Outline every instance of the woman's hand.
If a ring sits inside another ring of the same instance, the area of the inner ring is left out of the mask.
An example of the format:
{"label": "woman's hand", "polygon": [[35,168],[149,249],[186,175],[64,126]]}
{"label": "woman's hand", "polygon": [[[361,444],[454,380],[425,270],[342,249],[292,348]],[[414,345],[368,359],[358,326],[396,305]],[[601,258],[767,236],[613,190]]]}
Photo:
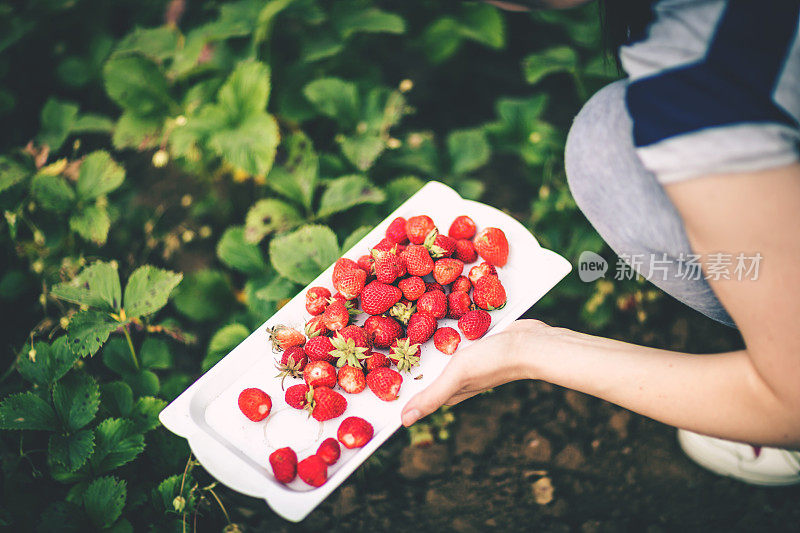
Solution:
{"label": "woman's hand", "polygon": [[520,320],[501,333],[487,337],[472,345],[457,351],[440,376],[430,385],[411,399],[406,405],[402,413],[402,423],[408,426],[438,409],[443,404],[454,405],[479,393],[511,381],[533,377],[530,362],[530,354],[539,347],[540,342],[560,331],[536,320]]}

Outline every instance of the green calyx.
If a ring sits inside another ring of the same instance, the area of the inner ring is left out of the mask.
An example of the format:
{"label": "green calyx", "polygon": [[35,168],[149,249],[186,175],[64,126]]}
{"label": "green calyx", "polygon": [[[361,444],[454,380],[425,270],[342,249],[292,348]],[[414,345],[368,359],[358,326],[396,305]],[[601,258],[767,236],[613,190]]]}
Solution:
{"label": "green calyx", "polygon": [[419,366],[420,356],[419,344],[411,344],[409,340],[407,338],[403,339],[399,339],[396,343],[396,346],[393,346],[390,351],[390,358],[394,360],[399,371],[409,371],[415,366]]}
{"label": "green calyx", "polygon": [[331,339],[334,349],[330,354],[337,359],[336,366],[341,367],[348,365],[358,368],[362,368],[362,360],[366,359],[368,349],[363,347],[356,347],[354,339],[346,339],[338,334]]}
{"label": "green calyx", "polygon": [[434,244],[435,239],[439,234],[438,230],[434,229],[429,232],[425,239],[423,245],[429,252],[432,258],[437,259],[445,256],[446,250],[439,246]]}
{"label": "green calyx", "polygon": [[389,311],[389,314],[399,320],[402,324],[406,325],[411,317],[415,311],[415,307],[414,304],[405,304],[399,302],[392,307]]}
{"label": "green calyx", "polygon": [[276,368],[279,372],[275,377],[281,378],[281,384],[283,390],[284,388],[284,380],[288,377],[298,378],[302,376],[302,371],[300,362],[296,362],[290,359],[286,364],[276,364]]}

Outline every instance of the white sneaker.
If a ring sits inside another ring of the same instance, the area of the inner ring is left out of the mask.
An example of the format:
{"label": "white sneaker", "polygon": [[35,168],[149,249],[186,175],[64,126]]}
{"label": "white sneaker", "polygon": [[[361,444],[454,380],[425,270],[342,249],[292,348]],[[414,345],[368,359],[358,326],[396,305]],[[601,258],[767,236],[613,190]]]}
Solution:
{"label": "white sneaker", "polygon": [[768,447],[756,447],[746,444],[706,436],[685,430],[678,429],[678,440],[683,451],[698,464],[717,474],[734,478],[747,483],[766,486],[784,486],[800,483],[800,452]]}

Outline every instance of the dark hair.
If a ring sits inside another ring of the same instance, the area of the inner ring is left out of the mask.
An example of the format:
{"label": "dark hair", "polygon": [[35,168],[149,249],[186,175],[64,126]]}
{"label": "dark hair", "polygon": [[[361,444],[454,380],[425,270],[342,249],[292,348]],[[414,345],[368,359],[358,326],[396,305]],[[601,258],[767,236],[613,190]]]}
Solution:
{"label": "dark hair", "polygon": [[621,68],[618,52],[620,46],[634,42],[643,38],[647,28],[653,18],[652,6],[658,0],[599,0],[599,7],[604,46],[616,59],[618,68]]}

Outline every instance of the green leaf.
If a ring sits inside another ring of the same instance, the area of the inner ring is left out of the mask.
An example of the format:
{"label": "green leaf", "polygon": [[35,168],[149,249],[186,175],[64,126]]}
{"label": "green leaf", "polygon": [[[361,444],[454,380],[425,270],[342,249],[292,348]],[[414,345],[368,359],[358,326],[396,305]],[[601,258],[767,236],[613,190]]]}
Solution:
{"label": "green leaf", "polygon": [[502,48],[505,44],[505,30],[503,16],[500,10],[490,5],[474,3],[476,4],[466,4],[462,6],[462,13],[459,18],[460,22],[460,34],[467,38],[493,48],[498,49]]}
{"label": "green leaf", "polygon": [[246,338],[249,336],[250,332],[244,325],[238,323],[235,323],[224,326],[216,331],[209,342],[208,351],[201,365],[204,372],[213,366]]}
{"label": "green leaf", "polygon": [[404,176],[393,180],[386,186],[387,204],[387,210],[393,211],[425,185],[425,182],[414,176]]}
{"label": "green leaf", "polygon": [[457,183],[456,188],[461,196],[466,199],[479,201],[485,190],[485,186],[483,182],[475,179],[466,179]]}
{"label": "green leaf", "polygon": [[220,260],[228,266],[236,270],[253,275],[263,272],[267,269],[267,265],[264,260],[262,252],[257,245],[247,241],[245,237],[245,228],[240,226],[231,226],[223,234],[218,243],[216,251]]}
{"label": "green leaf", "polygon": [[152,337],[148,337],[143,342],[139,351],[140,360],[143,368],[158,369],[166,369],[172,367],[172,356],[170,352],[169,347],[164,340]]}
{"label": "green leaf", "polygon": [[159,67],[152,61],[143,56],[135,54],[114,56],[104,65],[103,72],[105,88],[110,98],[126,111],[130,111],[140,117],[152,117],[166,114],[171,107],[175,105],[168,92],[167,82]]}
{"label": "green leaf", "polygon": [[0,192],[1,192],[23,181],[30,173],[28,169],[14,160],[8,157],[0,156]]}
{"label": "green leaf", "polygon": [[385,194],[371,184],[364,176],[356,175],[351,175],[338,178],[329,182],[320,200],[319,217],[326,217],[338,212],[345,211],[357,205],[368,203],[373,204],[382,203],[385,199]]}
{"label": "green leaf", "polygon": [[339,33],[345,38],[353,34],[361,32],[376,33],[389,33],[400,34],[405,32],[405,21],[398,15],[383,11],[377,8],[367,8],[365,9],[358,7],[353,8],[348,6],[344,8],[335,10],[331,18]]}
{"label": "green leaf", "polygon": [[44,174],[37,174],[33,179],[31,185],[31,194],[44,210],[60,213],[70,209],[75,199],[75,193],[65,179],[59,176]]}
{"label": "green leaf", "polygon": [[131,111],[125,111],[121,115],[114,128],[112,139],[113,144],[116,149],[123,149],[128,148],[140,150],[154,147],[158,142],[160,135],[160,130],[163,123],[163,117],[155,117],[141,116]]}
{"label": "green leaf", "polygon": [[167,403],[163,400],[150,396],[146,396],[138,399],[134,407],[130,417],[136,428],[139,432],[146,432],[156,428],[160,425],[158,418],[159,413],[166,407]]}
{"label": "green leaf", "polygon": [[432,23],[424,32],[422,38],[423,47],[425,51],[425,56],[433,63],[440,63],[447,59],[457,52],[462,42],[461,27],[460,23],[452,17],[442,17]]}
{"label": "green leaf", "polygon": [[11,430],[38,430],[53,431],[59,428],[58,419],[50,404],[32,392],[27,392],[10,395],[0,402],[0,429]]}
{"label": "green leaf", "polygon": [[558,72],[574,72],[578,66],[578,60],[577,55],[573,49],[567,46],[556,46],[528,56],[523,61],[523,71],[527,82],[531,84],[535,84],[548,75]]}
{"label": "green leaf", "polygon": [[184,315],[195,321],[204,321],[218,319],[226,313],[232,302],[232,289],[226,275],[218,270],[204,269],[189,274],[174,295],[173,302],[177,310]]}
{"label": "green leaf", "polygon": [[40,386],[48,386],[53,384],[71,369],[78,356],[69,349],[66,336],[61,336],[51,344],[40,341],[34,345],[35,355],[33,360],[28,354],[23,354],[18,361],[18,370],[22,377]]}
{"label": "green leaf", "polygon": [[478,168],[484,165],[489,161],[490,155],[490,147],[484,131],[480,129],[472,129],[470,130],[460,130],[452,132],[447,139],[448,150],[451,160],[452,173],[457,174],[461,174],[469,172]]}
{"label": "green leaf", "polygon": [[106,151],[95,151],[88,155],[81,164],[76,189],[78,199],[89,200],[108,193],[118,188],[124,180],[125,174],[124,168],[115,162]]}
{"label": "green leaf", "polygon": [[276,302],[294,297],[297,294],[299,287],[292,281],[282,277],[276,276],[270,280],[270,282],[255,293],[256,297],[263,300]]}
{"label": "green leaf", "polygon": [[80,312],[73,316],[67,329],[70,349],[75,353],[82,357],[95,354],[113,332],[123,324],[111,318],[108,313],[92,310]]}
{"label": "green leaf", "polygon": [[50,461],[61,465],[69,472],[73,472],[85,464],[91,455],[94,449],[94,432],[90,429],[83,429],[76,432],[64,435],[58,434],[51,435],[48,446],[48,452]]}
{"label": "green leaf", "polygon": [[74,431],[82,428],[92,421],[99,407],[100,399],[100,393],[98,384],[92,377],[84,373],[73,372],[60,380],[54,385],[52,394],[55,407],[57,412],[68,431]]}
{"label": "green leaf", "polygon": [[284,277],[303,285],[310,283],[326,268],[339,258],[339,249],[336,236],[332,230],[326,226],[316,225],[306,225],[291,233],[273,238],[270,244],[270,259],[274,268]]}
{"label": "green leaf", "polygon": [[126,482],[111,476],[95,479],[87,488],[83,497],[83,505],[90,520],[99,530],[109,527],[119,518],[126,503]]}
{"label": "green leaf", "polygon": [[276,199],[269,198],[260,200],[251,207],[246,216],[244,235],[246,242],[254,244],[259,242],[265,237],[273,233],[283,233],[303,223],[303,216],[291,205]]}
{"label": "green leaf", "polygon": [[95,205],[89,205],[80,210],[75,212],[70,216],[69,221],[70,229],[78,234],[86,240],[91,241],[99,245],[105,244],[110,227],[110,218],[105,208]]}
{"label": "green leaf", "polygon": [[138,432],[134,424],[130,420],[110,418],[100,423],[95,429],[95,450],[90,460],[92,471],[98,473],[104,473],[115,469],[135,459],[144,450],[144,435]]}
{"label": "green leaf", "polygon": [[161,309],[167,302],[171,293],[183,278],[182,274],[160,269],[149,265],[145,265],[136,269],[128,279],[124,295],[124,307],[128,317],[139,317],[152,314]]}
{"label": "green leaf", "polygon": [[121,302],[121,288],[116,263],[98,261],[85,268],[71,281],[58,284],[51,289],[51,293],[56,297],[80,305],[84,305],[112,312],[119,311]]}
{"label": "green leaf", "polygon": [[116,373],[122,376],[126,376],[137,372],[138,370],[133,362],[130,349],[125,339],[121,337],[116,337],[111,339],[103,346],[102,357],[104,365]]}
{"label": "green leaf", "polygon": [[385,143],[381,137],[377,134],[368,134],[349,136],[340,135],[337,139],[346,158],[357,168],[362,171],[368,170],[382,153],[385,149]]}
{"label": "green leaf", "polygon": [[239,63],[220,89],[218,95],[218,102],[225,113],[233,123],[240,123],[265,110],[268,101],[270,90],[270,74],[268,66],[259,62],[250,60]]}
{"label": "green leaf", "polygon": [[154,491],[154,498],[163,505],[163,509],[169,512],[179,511],[175,507],[174,503],[177,496],[183,496],[185,504],[182,512],[190,512],[193,508],[195,500],[196,491],[190,490],[194,484],[194,480],[190,472],[186,474],[177,474],[169,477],[163,480]]}
{"label": "green leaf", "polygon": [[371,226],[361,226],[353,231],[344,241],[341,249],[345,252],[353,247],[374,228]]}
{"label": "green leaf", "polygon": [[126,375],[124,378],[133,391],[135,396],[154,396],[158,394],[160,389],[160,382],[158,376],[150,370],[142,370],[138,372]]}
{"label": "green leaf", "polygon": [[130,33],[120,40],[114,51],[115,54],[139,53],[158,61],[163,61],[170,58],[179,47],[180,33],[174,26],[164,26],[153,28],[136,28]]}
{"label": "green leaf", "polygon": [[78,115],[79,108],[77,104],[66,102],[61,102],[54,98],[49,98],[42,109],[40,131],[37,137],[39,144],[48,146],[52,152],[57,152],[67,138],[74,123]]}
{"label": "green leaf", "polygon": [[233,129],[225,129],[212,134],[208,141],[208,145],[218,155],[235,167],[255,176],[265,176],[272,167],[280,137],[277,121],[269,114],[262,112],[251,116]]}
{"label": "green leaf", "polygon": [[101,390],[102,404],[113,416],[128,416],[131,412],[133,408],[133,393],[131,387],[126,383],[121,380],[101,385]]}
{"label": "green leaf", "polygon": [[286,153],[285,161],[282,166],[273,168],[267,178],[267,185],[274,190],[310,210],[316,186],[319,168],[319,159],[311,141],[302,131],[291,134],[283,140],[281,147]]}
{"label": "green leaf", "polygon": [[359,99],[357,87],[354,83],[344,81],[338,78],[323,78],[311,82],[305,86],[303,92],[307,99],[316,107],[319,112],[336,120],[345,127],[353,126],[358,119],[359,111]]}
{"label": "green leaf", "polygon": [[87,113],[79,116],[72,125],[71,132],[75,134],[86,133],[110,133],[114,131],[114,122],[107,117],[96,114]]}

